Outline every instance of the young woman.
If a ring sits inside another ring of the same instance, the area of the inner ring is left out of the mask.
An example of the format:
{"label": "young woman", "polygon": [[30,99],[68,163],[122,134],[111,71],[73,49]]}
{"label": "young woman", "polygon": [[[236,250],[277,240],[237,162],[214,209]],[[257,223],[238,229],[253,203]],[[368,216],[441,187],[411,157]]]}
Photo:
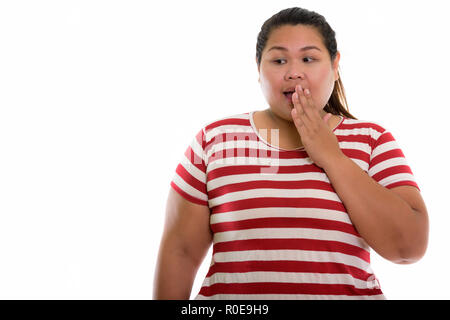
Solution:
{"label": "young woman", "polygon": [[390,132],[375,122],[358,120],[349,113],[338,68],[340,58],[334,32],[322,15],[300,8],[288,8],[277,13],[263,24],[257,40],[256,59],[261,87],[269,106],[266,110],[243,113],[208,123],[198,133],[185,153],[186,159],[177,166],[168,197],[165,228],[161,242],[155,277],[154,299],[189,299],[196,272],[212,242],[213,250],[210,268],[196,299],[386,299],[370,266],[370,248],[394,263],[405,264],[417,262],[426,252],[428,238],[428,214],[418,187],[402,152]]}

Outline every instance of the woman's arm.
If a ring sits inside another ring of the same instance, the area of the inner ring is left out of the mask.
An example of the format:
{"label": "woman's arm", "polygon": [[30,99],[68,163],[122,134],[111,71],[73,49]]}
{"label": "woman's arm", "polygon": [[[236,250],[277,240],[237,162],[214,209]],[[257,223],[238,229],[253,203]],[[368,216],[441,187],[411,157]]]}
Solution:
{"label": "woman's arm", "polygon": [[350,217],[357,230],[369,245],[379,254],[390,261],[403,264],[416,262],[425,254],[428,240],[428,216],[425,204],[418,190],[411,186],[402,186],[391,189],[385,188],[374,180],[349,158],[343,154],[340,158],[328,163],[324,168],[336,192],[345,206]]}
{"label": "woman's arm", "polygon": [[343,153],[339,146],[337,138],[322,119],[310,93],[297,85],[296,91],[292,97],[294,105],[291,114],[304,146],[309,156],[315,164],[325,170],[335,190],[346,208],[349,215],[358,232],[375,251],[385,258],[396,263],[412,263],[420,259],[425,253],[428,240],[428,214],[422,198],[418,190],[413,187],[405,186],[394,188],[390,190],[382,186],[365,173],[361,168]]}
{"label": "woman's arm", "polygon": [[212,235],[209,224],[210,212],[208,207],[192,203],[186,200],[171,188],[168,196],[166,208],[166,219],[157,262],[154,281],[153,299],[189,299],[196,273],[210,246],[212,241]]}

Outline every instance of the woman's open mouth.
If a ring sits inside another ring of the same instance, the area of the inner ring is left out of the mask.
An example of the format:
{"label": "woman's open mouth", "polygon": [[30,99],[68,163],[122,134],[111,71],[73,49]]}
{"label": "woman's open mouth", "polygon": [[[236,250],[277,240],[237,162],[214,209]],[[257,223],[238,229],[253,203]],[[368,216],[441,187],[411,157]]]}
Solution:
{"label": "woman's open mouth", "polygon": [[288,98],[288,101],[292,102],[292,98],[293,92],[285,92],[283,93],[285,96],[287,100]]}

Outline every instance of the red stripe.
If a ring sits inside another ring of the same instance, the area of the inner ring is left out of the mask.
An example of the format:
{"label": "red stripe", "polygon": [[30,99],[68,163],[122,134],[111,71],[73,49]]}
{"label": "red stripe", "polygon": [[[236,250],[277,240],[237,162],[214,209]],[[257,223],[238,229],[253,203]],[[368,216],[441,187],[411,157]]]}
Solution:
{"label": "red stripe", "polygon": [[189,173],[181,164],[179,164],[176,169],[176,173],[188,184],[199,191],[205,194],[207,193],[206,189],[206,185],[204,182],[200,181]]}
{"label": "red stripe", "polygon": [[[251,165],[235,165],[231,166],[223,167],[212,170],[208,173],[208,180],[210,181],[216,178],[219,178],[225,176],[240,174],[246,174],[261,173],[261,169],[269,166]],[[278,166],[277,174],[309,173],[313,172],[324,173],[324,171],[320,168],[314,164],[309,165],[287,166]]]}
{"label": "red stripe", "polygon": [[408,180],[409,181],[401,181],[385,186],[386,188],[390,189],[401,186],[411,186],[416,187],[420,192],[420,189],[417,184],[416,182]]}
{"label": "red stripe", "polygon": [[399,166],[390,167],[383,170],[373,175],[372,178],[378,182],[387,177],[393,175],[403,173],[407,173],[412,174],[410,167],[406,165],[397,165]]}
{"label": "red stripe", "polygon": [[365,162],[368,164],[369,164],[370,158],[370,154],[367,153],[363,151],[355,149],[344,149],[344,148],[340,150],[348,157],[353,159],[357,159]]}
{"label": "red stripe", "polygon": [[250,122],[249,119],[230,118],[228,119],[218,120],[213,122],[205,127],[205,131],[207,132],[215,128],[226,125],[233,125],[246,126],[250,126]]}
{"label": "red stripe", "polygon": [[205,162],[204,162],[203,158],[199,157],[193,150],[191,146],[190,147],[189,145],[184,154],[188,160],[200,170],[205,172],[206,170]]}
{"label": "red stripe", "polygon": [[400,149],[394,149],[387,151],[380,154],[375,157],[371,160],[369,169],[370,169],[374,166],[386,160],[388,160],[392,158],[404,158],[404,155]]}
{"label": "red stripe", "polygon": [[172,181],[170,185],[176,191],[183,197],[187,200],[200,205],[208,206],[208,202],[194,197],[188,194],[181,189]]}
{"label": "red stripe", "polygon": [[387,131],[385,131],[380,135],[375,143],[372,147],[372,150],[376,149],[379,146],[383,144],[388,142],[395,141],[395,140],[391,133]]}
{"label": "red stripe", "polygon": [[275,198],[265,197],[261,198],[245,199],[226,203],[213,207],[212,212],[213,214],[218,213],[256,208],[273,207],[280,207],[309,208],[327,209],[346,212],[344,205],[340,202],[314,198]]}
{"label": "red stripe", "polygon": [[370,253],[366,250],[362,248],[349,244],[337,241],[309,239],[249,239],[247,240],[238,240],[215,243],[213,247],[213,254],[220,252],[238,251],[257,250],[308,250],[317,251],[338,252],[358,257],[370,264]]}
{"label": "red stripe", "polygon": [[211,224],[211,228],[214,233],[230,231],[251,229],[266,228],[308,228],[326,230],[334,230],[351,234],[356,236],[360,236],[352,224],[345,223],[340,221],[336,221],[323,219],[289,217],[278,218],[275,217],[271,218],[259,218],[255,219],[241,220]]}
{"label": "red stripe", "polygon": [[321,295],[345,295],[349,296],[370,295],[377,295],[382,294],[380,289],[360,289],[350,285],[340,284],[327,284],[305,283],[277,283],[263,282],[261,283],[217,283],[208,287],[204,286],[200,289],[200,294],[204,296],[211,296],[217,294],[298,294]]}
{"label": "red stripe", "polygon": [[370,136],[366,135],[358,134],[354,135],[336,135],[337,138],[339,142],[352,142],[369,143]]}
{"label": "red stripe", "polygon": [[240,261],[238,262],[215,262],[210,268],[208,272],[207,277],[219,272],[224,273],[236,273],[265,271],[272,272],[295,272],[304,273],[308,272],[315,273],[348,274],[357,279],[366,280],[373,274],[370,274],[361,269],[341,263],[329,262],[295,261]]}
{"label": "red stripe", "polygon": [[367,144],[371,146],[375,144],[377,142],[376,141],[372,136],[368,135],[336,135],[338,139],[339,142],[355,142]]}
{"label": "red stripe", "polygon": [[195,139],[196,137],[197,143],[201,146],[202,146],[203,151],[204,149],[205,144],[206,140],[205,142],[205,137],[203,129],[202,129],[197,133]]}
{"label": "red stripe", "polygon": [[220,132],[214,136],[210,138],[210,139],[205,145],[205,152],[208,152],[215,144],[228,142],[233,141],[258,141],[258,139],[257,135],[253,132],[231,132],[233,133],[225,132]]}
{"label": "red stripe", "polygon": [[[281,159],[286,157],[281,155],[278,151],[261,149],[247,148],[229,148],[220,150],[211,154],[209,158],[209,163],[223,159],[228,159],[231,164],[239,160],[232,158],[239,157],[248,157],[266,159],[268,158],[273,159]],[[300,158],[298,155],[294,158],[298,159]],[[246,162],[248,162],[251,160],[247,159]]]}
{"label": "red stripe", "polygon": [[[277,150],[268,150],[260,148],[252,148],[248,147],[242,148],[237,147],[237,141],[244,141],[244,142],[255,139],[240,139],[236,141],[235,145],[212,153],[209,158],[209,163],[223,159],[228,159],[236,157],[245,157],[260,158],[264,159],[268,158],[277,159],[303,159],[308,157],[308,154],[304,150],[285,152],[286,151],[281,152]],[[363,151],[355,149],[341,149],[346,150],[349,157],[354,157],[369,162],[368,159],[370,155]],[[361,136],[361,139],[348,138],[347,136],[337,136],[340,143],[341,141],[353,142],[359,142],[368,143],[366,136]],[[210,140],[205,149],[205,154],[212,148],[213,144]]]}
{"label": "red stripe", "polygon": [[[264,158],[289,159],[301,159],[308,158],[307,152],[303,150],[287,151],[280,152],[279,150],[274,150],[259,148],[238,148],[236,142],[236,147],[231,147],[219,150],[218,150],[210,155],[210,161],[215,160],[224,159],[239,155],[248,154],[253,157]],[[212,144],[208,144],[205,151],[206,153],[212,148]],[[245,143],[247,141],[241,140]]]}
{"label": "red stripe", "polygon": [[332,192],[336,192],[333,188],[330,183],[323,181],[310,180],[298,181],[281,181],[261,180],[256,181],[250,181],[238,183],[230,184],[220,187],[214,189],[208,192],[210,199],[229,193],[247,190],[250,190],[263,188],[278,189],[287,189],[291,190],[296,189],[311,189],[324,190]]}

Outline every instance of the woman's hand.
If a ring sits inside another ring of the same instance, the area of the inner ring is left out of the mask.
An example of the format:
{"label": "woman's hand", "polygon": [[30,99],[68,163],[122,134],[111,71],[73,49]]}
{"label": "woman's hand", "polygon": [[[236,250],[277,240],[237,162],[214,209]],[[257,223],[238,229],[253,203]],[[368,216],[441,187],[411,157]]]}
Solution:
{"label": "woman's hand", "polygon": [[304,92],[302,87],[298,85],[292,97],[294,107],[291,112],[292,117],[306,151],[313,162],[318,166],[326,170],[327,165],[336,161],[344,156],[339,146],[337,138],[327,124],[328,114],[322,119],[318,110],[315,106],[308,88]]}

